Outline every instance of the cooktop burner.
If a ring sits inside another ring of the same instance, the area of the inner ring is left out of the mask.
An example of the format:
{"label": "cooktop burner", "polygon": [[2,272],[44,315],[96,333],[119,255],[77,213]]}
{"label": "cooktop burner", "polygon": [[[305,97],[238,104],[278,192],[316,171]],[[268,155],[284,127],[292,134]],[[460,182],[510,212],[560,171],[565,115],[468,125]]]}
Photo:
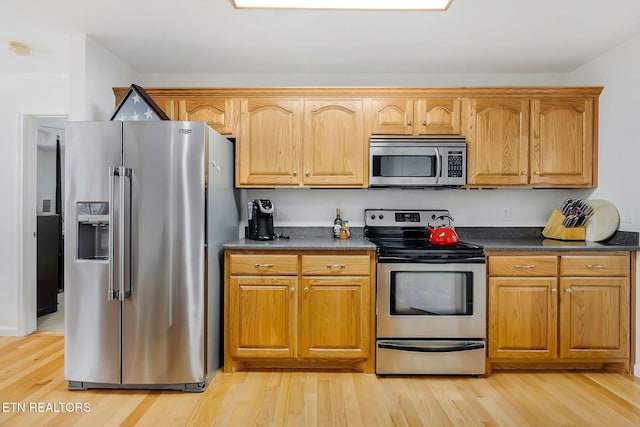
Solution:
{"label": "cooktop burner", "polygon": [[430,233],[426,227],[436,228],[445,226],[451,227],[452,218],[447,210],[365,210],[365,237],[378,247],[378,261],[386,262],[484,262],[485,257],[483,247],[464,241],[452,246],[436,245],[429,242]]}

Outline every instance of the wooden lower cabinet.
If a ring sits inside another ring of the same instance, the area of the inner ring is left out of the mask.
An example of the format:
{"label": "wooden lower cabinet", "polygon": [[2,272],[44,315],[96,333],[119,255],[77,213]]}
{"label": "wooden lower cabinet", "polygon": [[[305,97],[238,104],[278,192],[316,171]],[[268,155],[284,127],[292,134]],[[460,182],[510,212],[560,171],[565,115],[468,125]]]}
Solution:
{"label": "wooden lower cabinet", "polygon": [[226,372],[253,367],[347,368],[372,373],[374,368],[373,330],[375,322],[375,313],[371,306],[375,289],[375,251],[354,252],[266,251],[259,253],[253,251],[227,250],[225,254],[224,368]]}
{"label": "wooden lower cabinet", "polygon": [[531,365],[570,367],[602,367],[611,363],[628,374],[633,362],[631,347],[631,325],[632,285],[634,278],[635,252],[617,252],[593,254],[559,252],[555,254],[496,255],[489,254],[488,356],[490,365],[526,366]]}

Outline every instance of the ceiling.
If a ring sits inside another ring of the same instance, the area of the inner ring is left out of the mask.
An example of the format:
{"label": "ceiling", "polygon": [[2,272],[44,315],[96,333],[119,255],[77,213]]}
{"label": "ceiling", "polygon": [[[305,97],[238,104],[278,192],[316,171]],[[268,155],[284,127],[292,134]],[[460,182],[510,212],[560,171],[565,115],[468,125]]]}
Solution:
{"label": "ceiling", "polygon": [[[164,0],[112,0],[99,2],[83,0],[3,0],[0,17],[0,73],[51,72],[67,72],[69,67],[69,34],[82,33],[90,35],[140,73],[518,73],[563,73],[572,71],[608,50],[640,34],[640,1],[636,0],[511,0],[454,0],[448,12],[305,11],[235,10],[227,0],[184,0],[180,2]],[[17,56],[6,49],[9,39],[32,46],[32,56]]]}

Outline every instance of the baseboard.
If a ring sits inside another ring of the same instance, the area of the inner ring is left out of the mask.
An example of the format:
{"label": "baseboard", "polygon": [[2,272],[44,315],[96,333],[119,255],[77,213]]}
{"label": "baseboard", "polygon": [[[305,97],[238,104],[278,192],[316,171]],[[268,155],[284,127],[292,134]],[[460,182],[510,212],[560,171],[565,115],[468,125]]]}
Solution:
{"label": "baseboard", "polygon": [[1,327],[0,325],[0,336],[22,336],[22,334],[19,334],[17,328],[7,327]]}

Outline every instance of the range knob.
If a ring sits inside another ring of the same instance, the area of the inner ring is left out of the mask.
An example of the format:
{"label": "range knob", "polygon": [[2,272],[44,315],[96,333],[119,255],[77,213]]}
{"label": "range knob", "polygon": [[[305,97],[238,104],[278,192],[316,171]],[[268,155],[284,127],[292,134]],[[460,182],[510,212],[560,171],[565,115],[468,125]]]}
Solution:
{"label": "range knob", "polygon": [[384,216],[383,214],[379,214],[378,218],[381,220],[385,217]]}
{"label": "range knob", "polygon": [[375,220],[376,217],[375,214],[372,214],[371,217],[372,220]]}

